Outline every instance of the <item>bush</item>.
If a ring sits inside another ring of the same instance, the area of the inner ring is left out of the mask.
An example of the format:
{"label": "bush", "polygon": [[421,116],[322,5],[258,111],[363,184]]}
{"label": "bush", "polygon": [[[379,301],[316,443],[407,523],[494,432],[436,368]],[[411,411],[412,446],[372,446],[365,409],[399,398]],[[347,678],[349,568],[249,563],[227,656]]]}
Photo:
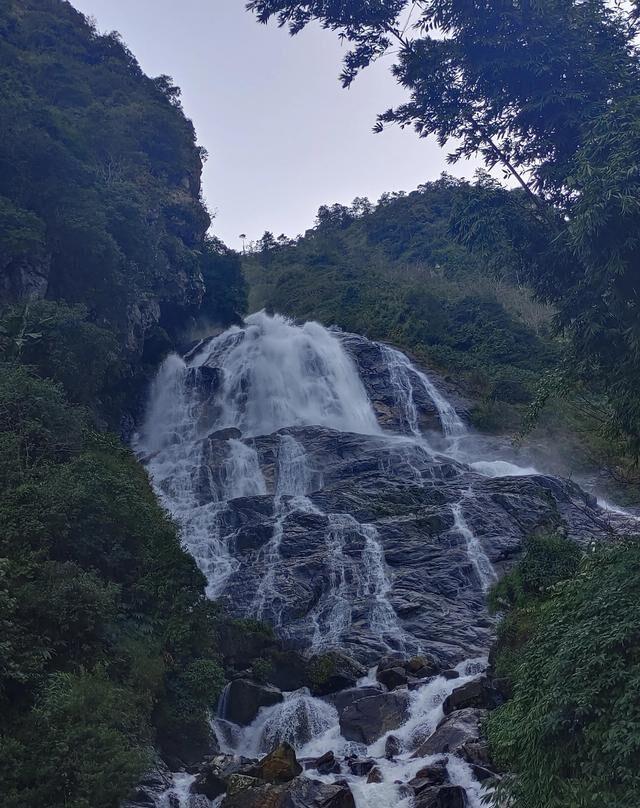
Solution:
{"label": "bush", "polygon": [[513,604],[508,616],[512,630],[501,634],[498,650],[498,667],[506,656],[513,689],[513,698],[489,716],[488,731],[493,757],[512,774],[499,785],[495,805],[523,808],[586,808],[609,804],[621,808],[636,808],[640,791],[640,703],[637,697],[640,680],[640,547],[635,543],[599,549],[576,564],[575,554],[558,540],[542,546],[542,552],[530,554],[512,576],[503,601]]}

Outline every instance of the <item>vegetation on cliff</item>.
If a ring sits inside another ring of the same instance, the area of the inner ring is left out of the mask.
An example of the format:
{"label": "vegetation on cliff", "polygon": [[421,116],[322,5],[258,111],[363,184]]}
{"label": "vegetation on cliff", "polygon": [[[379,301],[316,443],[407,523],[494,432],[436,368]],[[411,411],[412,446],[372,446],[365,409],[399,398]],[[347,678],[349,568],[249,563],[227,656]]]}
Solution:
{"label": "vegetation on cliff", "polygon": [[179,93],[167,77],[147,78],[117,35],[99,36],[83,16],[62,0],[10,0],[0,8],[0,115],[4,123],[0,152],[0,687],[0,791],[6,808],[112,808],[125,796],[159,748],[173,761],[201,758],[210,739],[207,712],[224,682],[216,644],[219,622],[215,607],[204,597],[204,580],[191,557],[183,552],[176,529],[154,497],[144,470],[106,426],[117,426],[125,409],[135,409],[141,384],[176,340],[203,323],[229,325],[244,308],[244,287],[238,259],[205,235],[210,219],[200,199],[201,150],[179,104]]}
{"label": "vegetation on cliff", "polygon": [[640,682],[640,610],[637,594],[640,578],[640,549],[636,541],[605,548],[592,548],[584,555],[568,540],[553,536],[530,538],[522,562],[495,587],[490,597],[494,609],[507,610],[500,628],[495,664],[497,675],[509,678],[513,697],[489,716],[488,732],[493,756],[509,773],[500,784],[495,804],[523,808],[582,808],[607,803],[626,808],[635,808],[640,790],[640,716],[637,693]]}
{"label": "vegetation on cliff", "polygon": [[518,281],[518,268],[506,263],[493,267],[455,241],[449,229],[453,212],[474,186],[446,176],[409,194],[385,194],[376,206],[360,198],[349,207],[336,204],[319,209],[316,226],[297,240],[275,240],[267,233],[243,261],[250,286],[250,302],[253,308],[265,306],[300,318],[315,318],[373,338],[387,340],[440,367],[457,379],[477,402],[472,414],[477,424],[488,428],[518,426],[519,410],[533,399],[538,377],[559,358],[560,348],[551,337],[551,309],[534,302],[530,290]]}
{"label": "vegetation on cliff", "polygon": [[552,303],[558,312],[557,325],[568,335],[574,353],[558,375],[560,388],[582,385],[607,400],[606,428],[623,439],[633,454],[640,452],[640,291],[637,283],[640,180],[638,172],[640,67],[637,45],[639,19],[635,4],[612,5],[604,1],[546,0],[535,5],[489,1],[481,7],[448,0],[369,2],[310,2],[306,0],[251,0],[248,5],[262,23],[274,18],[294,34],[313,21],[338,33],[352,47],[345,55],[342,82],[348,86],[363,68],[387,53],[394,58],[393,73],[409,94],[409,101],[379,116],[379,128],[391,123],[414,126],[419,136],[435,135],[442,145],[455,138],[451,161],[479,153],[488,167],[502,167],[521,189],[520,195],[495,194],[491,204],[463,210],[464,234],[478,233],[504,206],[505,198],[521,212],[514,245],[516,254],[523,255],[528,280],[541,300]]}
{"label": "vegetation on cliff", "polygon": [[180,109],[180,93],[167,76],[148,78],[117,34],[101,35],[65,0],[8,0],[0,10],[0,116],[4,122],[0,156],[0,301],[13,303],[35,295],[86,307],[91,322],[110,329],[116,336],[122,365],[120,375],[109,380],[116,398],[110,414],[114,421],[136,391],[131,377],[141,379],[178,337],[183,337],[200,319],[219,325],[233,321],[245,309],[239,263],[221,255],[204,236],[211,221],[200,195],[200,176],[205,153],[196,143],[193,126]]}

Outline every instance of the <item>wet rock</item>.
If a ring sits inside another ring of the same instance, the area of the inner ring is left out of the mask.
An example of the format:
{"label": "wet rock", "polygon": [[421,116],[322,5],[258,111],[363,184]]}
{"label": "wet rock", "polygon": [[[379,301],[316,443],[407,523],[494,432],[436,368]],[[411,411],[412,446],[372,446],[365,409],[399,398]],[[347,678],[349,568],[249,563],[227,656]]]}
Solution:
{"label": "wet rock", "polygon": [[489,751],[489,746],[486,740],[482,739],[480,740],[467,740],[461,747],[460,754],[468,763],[483,766],[488,766],[492,763]]}
{"label": "wet rock", "polygon": [[347,762],[349,768],[352,773],[357,776],[365,776],[372,770],[375,765],[375,761],[370,758],[356,758],[354,759],[349,759]]}
{"label": "wet rock", "polygon": [[490,680],[486,677],[481,678],[470,681],[452,691],[443,703],[443,712],[446,715],[455,711],[467,708],[481,708],[490,709],[498,705],[501,702],[496,703],[497,695],[491,686]]}
{"label": "wet rock", "polygon": [[403,686],[408,684],[408,679],[406,671],[403,667],[391,667],[377,672],[376,677],[378,682],[384,685],[389,690],[393,690],[397,687]]}
{"label": "wet rock", "polygon": [[468,708],[456,712],[444,717],[433,734],[414,752],[413,757],[425,757],[431,755],[446,753],[458,754],[467,741],[477,742],[481,736],[481,725],[487,715],[486,709]]}
{"label": "wet rock", "polygon": [[326,695],[325,700],[336,707],[339,716],[350,706],[354,704],[354,702],[366,697],[379,695],[382,691],[380,687],[370,686],[359,688],[351,688],[332,694]]}
{"label": "wet rock", "polygon": [[471,768],[476,779],[480,782],[484,782],[498,777],[496,773],[489,769],[485,767],[478,765],[472,764]]}
{"label": "wet rock", "polygon": [[314,696],[323,696],[355,686],[358,680],[366,675],[366,669],[360,664],[345,654],[335,651],[331,651],[324,654],[311,657],[309,664],[310,690]]}
{"label": "wet rock", "polygon": [[383,777],[381,772],[379,768],[376,766],[372,768],[367,777],[367,783],[379,783],[383,782]]}
{"label": "wet rock", "polygon": [[440,667],[436,661],[432,657],[426,656],[417,656],[408,660],[405,665],[405,668],[409,674],[417,678],[423,678],[438,675]]}
{"label": "wet rock", "polygon": [[302,766],[298,763],[294,749],[290,744],[284,742],[256,764],[244,771],[248,775],[270,783],[279,784],[291,781],[303,771]]}
{"label": "wet rock", "polygon": [[207,438],[211,441],[220,441],[225,442],[231,439],[240,439],[242,435],[241,431],[233,426],[225,429],[218,430],[211,433]]}
{"label": "wet rock", "polygon": [[212,800],[224,793],[227,789],[227,778],[222,767],[211,761],[203,766],[191,786],[190,791],[195,794],[201,794]]}
{"label": "wet rock", "polygon": [[340,718],[340,726],[343,736],[348,740],[352,740],[368,745],[372,743],[384,734],[399,727],[407,719],[409,693],[405,691],[395,691],[369,696],[358,700],[344,710]]}
{"label": "wet rock", "polygon": [[461,674],[457,670],[453,669],[448,669],[443,671],[442,671],[440,675],[447,680],[451,680],[459,678]]}
{"label": "wet rock", "polygon": [[392,760],[400,754],[402,750],[402,744],[400,740],[394,735],[389,735],[385,742],[385,756],[388,760]]}
{"label": "wet rock", "polygon": [[339,761],[335,757],[333,751],[329,751],[312,762],[310,767],[316,769],[321,774],[326,774],[339,773],[341,769]]}
{"label": "wet rock", "polygon": [[[236,773],[230,775],[227,781],[227,797],[233,797],[239,795],[249,790],[253,790],[262,785],[259,779],[245,774]],[[226,805],[227,799],[222,803]]]}
{"label": "wet rock", "polygon": [[466,797],[464,789],[459,786],[451,785],[444,785],[425,788],[416,795],[414,803],[414,808],[465,808],[466,804]]}
{"label": "wet rock", "polygon": [[410,783],[416,792],[423,790],[426,786],[442,785],[449,779],[445,763],[433,763],[422,768],[417,772],[414,779]]}
{"label": "wet rock", "polygon": [[225,713],[223,718],[240,725],[248,725],[254,720],[260,708],[274,705],[282,701],[283,696],[280,690],[270,685],[265,685],[246,679],[237,679],[231,682],[227,695]]}
{"label": "wet rock", "polygon": [[164,763],[158,758],[153,767],[142,777],[137,785],[132,791],[127,800],[121,803],[120,808],[155,808],[161,795],[172,785],[172,777],[170,772]]}
{"label": "wet rock", "polygon": [[327,784],[306,777],[302,777],[284,785],[262,785],[246,789],[238,793],[226,797],[222,803],[222,808],[355,808],[355,802],[349,788],[344,784]]}

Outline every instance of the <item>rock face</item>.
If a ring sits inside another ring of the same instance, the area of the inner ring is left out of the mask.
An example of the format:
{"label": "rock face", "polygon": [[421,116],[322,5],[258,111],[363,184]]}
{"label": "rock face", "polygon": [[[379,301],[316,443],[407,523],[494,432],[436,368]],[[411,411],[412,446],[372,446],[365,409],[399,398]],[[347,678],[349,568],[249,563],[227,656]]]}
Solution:
{"label": "rock face", "polygon": [[406,720],[408,704],[408,692],[392,692],[367,696],[356,701],[345,709],[340,718],[340,727],[343,735],[346,739],[356,741],[367,745],[372,743],[385,733],[398,727]]}
{"label": "rock face", "polygon": [[277,688],[267,685],[262,685],[247,679],[238,679],[231,682],[226,698],[226,704],[225,711],[222,717],[237,724],[242,725],[251,724],[261,708],[271,706],[282,701],[283,697],[281,692]]}
{"label": "rock face", "polygon": [[[281,646],[268,639],[247,638],[253,654],[236,648],[230,661],[238,674],[221,699],[220,744],[250,758],[236,766],[202,769],[194,786],[212,795],[225,785],[224,808],[353,808],[354,798],[342,778],[401,800],[413,801],[415,808],[464,808],[466,797],[454,774],[487,779],[493,773],[481,729],[487,710],[500,701],[504,687],[482,676],[495,625],[485,608],[487,590],[518,556],[524,537],[536,531],[558,531],[585,543],[615,529],[632,532],[636,526],[602,509],[575,483],[514,466],[492,452],[488,442],[465,429],[449,391],[392,348],[310,324],[301,326],[261,313],[191,350],[186,365],[171,359],[164,366],[137,447],[166,506],[181,523],[183,540],[208,580],[208,595],[224,602],[231,614],[270,622]],[[264,657],[270,663],[261,670],[271,684],[258,683],[251,659]],[[292,747],[306,767],[303,775]],[[430,758],[418,766],[411,758]]]}
{"label": "rock face", "polygon": [[327,784],[315,780],[304,778],[300,778],[289,784],[278,786],[263,785],[245,789],[233,795],[226,797],[222,803],[222,808],[355,808],[355,802],[349,789],[345,785]]}
{"label": "rock face", "polygon": [[[173,406],[162,396],[142,429],[141,454],[146,450],[152,479],[169,507],[182,522],[184,538],[209,580],[209,594],[225,601],[232,613],[267,620],[288,646],[310,654],[338,650],[368,666],[393,650],[405,659],[428,652],[428,664],[405,672],[407,677],[424,678],[465,659],[486,654],[494,627],[483,606],[487,589],[518,554],[523,538],[535,530],[560,530],[583,542],[602,535],[623,518],[601,510],[575,483],[521,469],[496,459],[479,437],[468,434],[440,380],[429,378],[397,351],[354,335],[331,333],[316,324],[299,327],[261,313],[248,318],[245,328],[222,333],[192,353],[189,366],[164,369],[165,394],[177,396]],[[333,682],[321,676],[310,684],[314,694],[351,686],[361,673],[336,669]],[[385,673],[386,687],[404,686],[404,672]]]}
{"label": "rock face", "polygon": [[416,751],[412,757],[425,757],[431,755],[446,753],[459,753],[467,743],[477,743],[481,736],[481,726],[487,715],[487,711],[475,708],[468,708],[456,712],[444,718],[435,731]]}

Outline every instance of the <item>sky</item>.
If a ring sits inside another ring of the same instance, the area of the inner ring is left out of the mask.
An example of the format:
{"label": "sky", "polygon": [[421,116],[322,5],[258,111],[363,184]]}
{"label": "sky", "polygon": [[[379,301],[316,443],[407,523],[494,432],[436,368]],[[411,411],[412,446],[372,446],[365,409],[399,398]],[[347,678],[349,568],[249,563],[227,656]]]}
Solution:
{"label": "sky", "polygon": [[433,140],[419,139],[413,131],[392,127],[377,135],[372,132],[376,114],[403,101],[403,93],[389,73],[390,55],[362,73],[349,90],[343,90],[338,80],[344,47],[334,33],[313,27],[292,38],[275,25],[261,26],[244,8],[244,0],[71,0],[75,7],[94,19],[100,31],[118,30],[148,75],[169,74],[182,90],[182,106],[195,125],[199,143],[209,151],[203,179],[204,198],[214,217],[212,231],[232,247],[240,246],[239,233],[245,233],[250,241],[259,238],[265,230],[294,236],[312,226],[320,204],[349,203],[357,196],[367,196],[374,202],[384,191],[409,190],[447,170],[461,176],[471,176],[476,166],[467,162],[448,168],[444,153]]}

